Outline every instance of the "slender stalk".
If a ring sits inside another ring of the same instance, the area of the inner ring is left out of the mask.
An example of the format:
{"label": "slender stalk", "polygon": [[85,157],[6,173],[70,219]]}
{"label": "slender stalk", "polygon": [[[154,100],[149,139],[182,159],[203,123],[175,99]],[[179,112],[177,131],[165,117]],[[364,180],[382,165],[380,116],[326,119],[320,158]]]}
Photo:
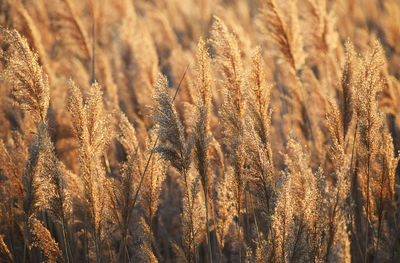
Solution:
{"label": "slender stalk", "polygon": [[99,234],[96,233],[95,243],[96,253],[96,261],[97,263],[101,263],[101,248],[99,243],[100,243],[99,241],[100,237],[99,239]]}
{"label": "slender stalk", "polygon": [[209,223],[208,206],[208,196],[207,189],[204,189],[205,200],[206,216],[206,222],[207,240],[208,246],[209,258],[209,262],[213,263],[212,253],[211,244],[210,234],[209,227]]}
{"label": "slender stalk", "polygon": [[89,262],[88,251],[88,244],[87,227],[87,217],[85,212],[84,221],[84,245],[85,261],[88,262]]}
{"label": "slender stalk", "polygon": [[69,252],[67,246],[67,242],[66,233],[64,225],[64,220],[62,220],[62,231],[63,239],[64,247],[66,258],[66,262],[69,263],[70,261],[69,256]]}
{"label": "slender stalk", "polygon": [[28,224],[29,220],[29,216],[25,215],[25,224],[24,228],[25,228],[22,234],[23,235],[24,243],[23,259],[23,263],[25,263],[27,258],[28,258],[28,262],[31,262],[31,254],[29,253],[30,251],[29,236],[29,232],[28,228],[29,228]]}
{"label": "slender stalk", "polygon": [[26,251],[27,247],[25,239],[24,238],[24,243],[23,258],[23,263],[27,262],[26,261]]}
{"label": "slender stalk", "polygon": [[[125,246],[125,251],[126,257],[128,260],[128,262],[131,262],[129,255],[129,252],[127,246]],[[124,261],[125,263],[125,258]]]}
{"label": "slender stalk", "polygon": [[[369,218],[368,220],[369,214],[369,194],[370,176],[370,154],[368,154],[367,167],[367,191],[366,216],[366,229],[365,246],[364,259],[364,263],[367,263],[368,253],[367,255],[368,249],[368,241],[369,223]],[[368,150],[369,152],[369,149]]]}
{"label": "slender stalk", "polygon": [[[349,172],[351,176],[353,173],[353,161],[355,154],[354,156],[355,150],[356,141],[358,126],[359,122],[357,118],[355,129],[354,132],[353,141],[352,152],[351,157],[350,168]],[[351,227],[352,231],[352,236],[354,236],[356,240],[357,247],[360,254],[361,256],[362,254],[362,249],[360,246],[360,240],[358,239],[358,235],[356,235]],[[353,215],[351,215],[351,221],[353,221]]]}
{"label": "slender stalk", "polygon": [[246,241],[249,239],[247,239],[250,235],[249,234],[249,224],[250,226],[248,214],[247,195],[247,191],[245,186],[244,193],[245,209],[245,221],[246,225],[245,223],[246,230]]}
{"label": "slender stalk", "polygon": [[[240,205],[240,201],[239,202],[237,210],[237,217],[238,215],[237,222],[238,239],[238,245],[239,259],[239,263],[241,262],[241,245],[240,240],[241,242],[240,231],[240,207],[241,209]],[[240,199],[239,197],[239,201]]]}
{"label": "slender stalk", "polygon": [[350,166],[350,171],[349,169],[350,174],[352,173],[353,159],[355,148],[356,140],[358,125],[358,120],[357,120],[354,133],[353,140],[352,152]]}
{"label": "slender stalk", "polygon": [[[12,234],[14,231],[14,229],[8,221],[8,228],[7,230],[10,237],[10,241],[11,249],[14,262],[15,260],[16,262],[15,246],[14,235]],[[11,209],[10,213],[14,214],[13,210]],[[12,217],[14,216],[13,214]]]}
{"label": "slender stalk", "polygon": [[[274,244],[275,240],[274,236],[275,238],[275,236],[273,232],[273,230],[271,224],[269,224],[269,226],[271,234],[272,240],[272,245],[273,243]],[[275,246],[273,245],[272,247],[273,247],[272,250],[273,248],[273,253],[274,263],[276,263],[276,255]]]}
{"label": "slender stalk", "polygon": [[[380,199],[379,197],[381,208],[377,211],[379,211],[378,220],[377,239],[377,241],[375,251],[375,258],[377,258],[378,254],[379,245],[380,241],[381,230],[384,210],[383,205],[383,187],[381,187],[380,192]],[[381,178],[381,185],[385,184],[384,183],[384,175],[382,175]],[[383,171],[386,169],[384,168],[381,170]]]}
{"label": "slender stalk", "polygon": [[375,252],[375,258],[377,258],[379,250],[378,251],[379,247],[380,239],[381,231],[383,216],[383,211],[379,216],[378,230],[377,237],[377,242]]}
{"label": "slender stalk", "polygon": [[[219,253],[219,262],[222,262],[222,244],[220,244],[219,240],[218,242],[218,237],[217,239],[217,245]],[[216,218],[215,220],[216,217],[215,214],[215,210],[213,207],[212,212],[213,220],[215,223]],[[216,229],[217,227],[216,232],[220,231],[218,229],[218,223],[216,226]]]}
{"label": "slender stalk", "polygon": [[253,215],[255,227],[256,228],[257,238],[258,243],[261,244],[261,241],[260,234],[257,221],[256,216],[255,207],[251,197],[251,193],[249,196],[249,202],[251,206],[252,209],[253,207]]}
{"label": "slender stalk", "polygon": [[66,222],[64,221],[65,226],[64,227],[65,234],[66,236],[67,248],[71,262],[73,263],[75,262],[71,248],[70,239],[69,229],[68,226],[68,222]]}
{"label": "slender stalk", "polygon": [[[188,202],[190,219],[192,236],[193,240],[194,252],[194,259],[196,263],[198,262],[197,257],[196,241],[195,236],[194,229],[193,216],[192,209],[192,205],[190,201],[189,190],[187,179],[187,174],[186,167],[183,167],[183,172],[186,190],[187,202]],[[172,101],[173,103],[175,100],[178,92],[178,88],[179,88],[189,66],[188,64],[181,81],[179,84]],[[185,159],[184,158],[184,156],[182,146],[179,148],[180,154],[179,152],[181,160]]]}
{"label": "slender stalk", "polygon": [[[193,219],[192,208],[190,200],[189,191],[187,180],[187,177],[186,170],[184,167],[183,172],[184,178],[186,190],[187,202],[188,202],[190,219],[192,236],[193,240],[194,252],[194,259],[196,263],[198,262],[197,259],[196,247],[196,243],[194,229]],[[181,151],[181,156],[183,159],[182,150],[183,149],[180,149]]]}

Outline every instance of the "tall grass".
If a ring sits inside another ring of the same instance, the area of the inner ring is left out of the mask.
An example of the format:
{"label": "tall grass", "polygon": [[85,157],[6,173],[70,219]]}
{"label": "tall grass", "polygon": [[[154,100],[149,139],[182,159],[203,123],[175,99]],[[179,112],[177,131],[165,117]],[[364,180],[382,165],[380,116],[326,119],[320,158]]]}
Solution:
{"label": "tall grass", "polygon": [[152,1],[80,1],[76,0],[38,1],[18,1],[0,3],[0,197],[0,262],[345,262],[396,262],[400,256],[399,154],[400,110],[397,102],[400,98],[400,4],[396,0],[380,1],[311,0],[185,1],[170,0]]}

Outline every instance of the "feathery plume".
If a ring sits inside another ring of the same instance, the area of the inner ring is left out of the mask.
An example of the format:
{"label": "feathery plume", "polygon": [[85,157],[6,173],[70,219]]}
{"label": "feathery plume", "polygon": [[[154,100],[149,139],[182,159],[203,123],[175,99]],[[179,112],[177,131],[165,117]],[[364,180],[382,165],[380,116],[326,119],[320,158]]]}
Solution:
{"label": "feathery plume", "polygon": [[329,205],[329,216],[327,226],[327,239],[325,256],[325,260],[330,261],[340,258],[347,262],[351,257],[348,250],[349,240],[349,235],[347,232],[348,219],[351,212],[350,203],[351,205],[351,184],[349,162],[350,164],[350,156],[347,155],[345,149],[345,135],[343,127],[345,123],[342,118],[344,117],[343,111],[340,111],[338,105],[332,100],[328,98],[329,106],[329,111],[327,115],[327,120],[328,126],[332,139],[332,143],[329,154],[333,162],[334,172],[333,178],[336,179],[336,185],[333,185],[326,190],[326,195]]}
{"label": "feathery plume", "polygon": [[286,62],[290,65],[295,76],[297,71],[301,69],[305,61],[305,54],[303,50],[303,42],[298,21],[297,0],[290,0],[286,2],[289,9],[288,22],[286,22],[282,13],[275,1],[276,0],[265,0],[263,9],[262,10],[262,19],[265,19],[272,38],[278,46]]}
{"label": "feathery plume", "polygon": [[136,243],[135,248],[135,253],[136,259],[140,262],[153,262],[157,263],[158,261],[157,257],[156,256],[152,250],[152,245],[154,242],[151,229],[147,224],[145,220],[141,217],[139,220],[137,228],[135,231],[135,235],[137,240],[135,243]]}
{"label": "feathery plume", "polygon": [[173,101],[169,96],[168,91],[168,84],[167,79],[160,74],[154,85],[154,100],[158,103],[153,109],[153,118],[157,125],[160,141],[165,143],[154,148],[154,151],[161,154],[162,158],[169,162],[175,168],[176,168],[183,177],[185,184],[185,205],[189,211],[191,234],[192,232],[193,250],[193,257],[197,263],[196,244],[196,238],[194,229],[193,212],[193,204],[191,201],[188,176],[190,166],[191,158],[192,143],[185,138],[183,126],[177,114]]}
{"label": "feathery plume", "polygon": [[341,94],[340,107],[342,118],[341,116],[343,132],[343,136],[346,136],[348,130],[353,116],[353,90],[355,74],[355,69],[357,61],[353,45],[349,42],[346,42],[346,57],[341,79]]}
{"label": "feathery plume", "polygon": [[23,187],[22,183],[20,170],[17,164],[14,163],[5,145],[3,140],[0,139],[0,168],[3,174],[7,177],[10,182],[12,187],[13,187],[12,192],[13,193],[18,197],[22,197],[23,193]]}
{"label": "feathery plume", "polygon": [[[143,190],[141,196],[141,203],[143,204],[143,208],[150,227],[152,230],[152,224],[155,216],[157,212],[158,207],[160,203],[160,196],[162,188],[162,185],[166,177],[166,173],[165,164],[162,160],[158,160],[155,158],[150,161],[148,168],[148,174],[144,180],[143,185]],[[149,135],[153,138],[149,138],[147,142],[147,149],[150,149],[156,136]],[[141,164],[145,164],[144,160],[148,158],[150,153],[145,153],[147,154],[143,154]],[[143,166],[141,170],[145,169]]]}
{"label": "feathery plume", "polygon": [[223,77],[223,84],[224,102],[220,111],[221,120],[224,127],[223,132],[225,143],[231,156],[230,162],[234,170],[234,177],[233,181],[234,187],[234,194],[236,209],[238,236],[239,262],[241,260],[241,251],[240,224],[242,195],[244,186],[244,173],[243,168],[245,164],[245,157],[244,134],[245,107],[244,92],[245,88],[244,77],[242,66],[242,62],[239,49],[238,44],[234,36],[228,29],[222,20],[215,16],[215,21],[213,25],[211,42],[217,54],[216,59],[218,64],[219,70]]}
{"label": "feathery plume", "polygon": [[194,142],[194,150],[196,158],[195,158],[199,175],[203,188],[206,216],[206,232],[209,256],[209,261],[213,262],[210,236],[209,229],[209,210],[208,206],[209,198],[209,166],[209,138],[210,134],[209,119],[211,104],[211,83],[210,60],[207,49],[203,40],[200,38],[198,45],[197,58],[198,62],[197,79],[197,86],[198,92],[197,107],[198,113],[195,127],[193,133],[195,137]]}
{"label": "feathery plume", "polygon": [[[258,46],[255,50],[251,59],[252,65],[249,75],[249,99],[248,103],[249,115],[246,121],[247,125],[246,140],[246,150],[248,162],[248,169],[247,173],[249,193],[255,197],[258,204],[258,209],[268,215],[266,231],[269,231],[271,223],[270,216],[273,211],[273,201],[275,198],[275,184],[277,179],[275,173],[274,165],[271,147],[270,126],[271,118],[272,114],[269,106],[271,86],[267,85],[264,73],[265,69],[261,54],[261,50]],[[257,244],[261,246],[261,241],[257,239]]]}
{"label": "feathery plume", "polygon": [[379,147],[379,135],[382,123],[382,116],[378,109],[377,96],[377,92],[381,90],[383,83],[380,75],[381,69],[384,64],[382,47],[380,46],[379,42],[375,42],[375,44],[371,51],[367,53],[365,57],[360,59],[360,68],[358,72],[355,98],[356,98],[354,106],[359,126],[359,140],[360,144],[359,157],[363,164],[364,172],[360,179],[362,184],[362,191],[365,202],[365,236],[364,261],[367,261],[369,249],[369,236],[370,220],[371,213],[370,206],[371,198],[370,200],[372,166]]}
{"label": "feathery plume", "polygon": [[48,78],[39,64],[38,59],[38,54],[34,52],[30,49],[26,39],[21,36],[16,30],[8,30],[1,28],[2,34],[10,45],[8,53],[4,58],[7,63],[5,70],[3,73],[3,77],[12,84],[12,88],[11,92],[13,97],[23,110],[30,112],[34,121],[38,124],[40,122],[45,120],[49,103],[49,89]]}
{"label": "feathery plume", "polygon": [[45,227],[43,225],[40,221],[33,217],[31,217],[29,221],[30,226],[32,235],[33,235],[33,239],[32,246],[37,247],[41,249],[43,255],[45,256],[46,260],[45,262],[52,263],[62,261],[62,254],[57,244],[51,235],[50,231]]}
{"label": "feathery plume", "polygon": [[41,179],[41,173],[47,157],[45,153],[46,141],[45,127],[44,129],[45,124],[41,123],[38,133],[34,136],[32,144],[29,149],[29,155],[23,174],[22,181],[24,186],[24,190],[23,209],[25,213],[26,220],[28,220],[33,214],[37,212],[40,206],[45,204],[44,194],[45,192],[45,185],[42,184]]}
{"label": "feathery plume", "polygon": [[104,195],[106,186],[106,178],[104,168],[101,162],[101,158],[109,142],[112,138],[112,131],[109,125],[109,116],[104,110],[101,88],[96,82],[91,87],[87,100],[83,100],[82,95],[78,87],[71,81],[69,87],[69,93],[68,108],[72,116],[73,127],[79,143],[79,154],[81,179],[84,185],[83,201],[86,208],[86,212],[90,223],[90,231],[95,244],[97,262],[101,260],[101,251],[102,241],[106,233],[105,230],[106,220],[108,216],[108,200],[107,195]]}

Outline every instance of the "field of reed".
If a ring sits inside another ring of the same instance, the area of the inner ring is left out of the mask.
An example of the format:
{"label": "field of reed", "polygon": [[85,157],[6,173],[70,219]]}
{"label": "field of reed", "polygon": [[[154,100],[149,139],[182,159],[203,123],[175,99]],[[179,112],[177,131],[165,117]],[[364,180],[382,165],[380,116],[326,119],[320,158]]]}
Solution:
{"label": "field of reed", "polygon": [[400,130],[400,0],[392,0],[10,0],[0,1],[0,263],[62,262],[66,263],[189,262],[193,263],[252,262],[291,263],[299,262],[400,262],[400,173],[399,163]]}

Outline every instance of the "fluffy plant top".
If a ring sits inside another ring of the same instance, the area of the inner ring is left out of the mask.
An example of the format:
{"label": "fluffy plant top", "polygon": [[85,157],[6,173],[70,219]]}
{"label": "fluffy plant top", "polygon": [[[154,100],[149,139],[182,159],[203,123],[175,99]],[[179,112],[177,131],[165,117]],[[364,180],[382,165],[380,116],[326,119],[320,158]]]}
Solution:
{"label": "fluffy plant top", "polygon": [[263,2],[264,6],[262,10],[262,14],[261,20],[265,21],[272,38],[277,45],[283,57],[293,71],[295,73],[302,68],[305,61],[305,54],[303,50],[303,39],[300,30],[297,2],[297,0],[293,0],[285,1],[286,8],[288,8],[287,15],[285,16],[275,0],[267,0]]}
{"label": "fluffy plant top", "polygon": [[250,92],[249,107],[250,114],[252,115],[252,119],[254,123],[256,131],[261,140],[264,145],[268,145],[268,138],[270,134],[270,129],[271,111],[269,107],[271,91],[271,85],[267,84],[265,74],[265,66],[262,57],[260,47],[257,47],[254,52],[251,58],[252,66],[249,75],[249,88]]}
{"label": "fluffy plant top", "polygon": [[[243,120],[245,111],[244,89],[245,82],[244,81],[242,61],[238,44],[236,37],[228,29],[224,22],[219,17],[214,17],[215,20],[213,25],[211,42],[217,55],[216,61],[218,64],[219,72],[221,73],[223,82],[223,92],[225,96],[223,111],[222,115],[234,115],[231,118],[226,116],[227,122],[234,126],[234,122],[239,122]],[[230,128],[226,127],[228,133]],[[239,127],[235,128],[239,130]]]}
{"label": "fluffy plant top", "polygon": [[11,93],[16,102],[20,105],[21,108],[31,113],[33,120],[37,123],[45,120],[49,104],[50,92],[48,78],[39,64],[39,59],[38,54],[32,51],[26,39],[19,34],[17,30],[7,30],[3,28],[0,29],[5,41],[9,44],[9,48],[3,52],[2,56],[5,61],[5,69],[2,74],[4,79],[12,85]]}
{"label": "fluffy plant top", "polygon": [[89,147],[91,149],[86,149],[97,158],[103,153],[112,136],[110,122],[110,116],[104,111],[102,92],[98,83],[94,83],[90,88],[88,93],[88,97],[85,101],[80,90],[73,81],[70,81],[69,86],[69,93],[68,108],[71,113],[73,122],[73,127],[80,144],[85,147]]}
{"label": "fluffy plant top", "polygon": [[85,233],[89,233],[94,244],[95,248],[96,259],[100,262],[102,257],[103,242],[106,237],[108,223],[111,215],[110,210],[112,206],[110,202],[110,196],[106,194],[107,188],[107,180],[105,167],[102,161],[102,157],[106,155],[106,148],[113,137],[113,130],[110,124],[111,115],[106,112],[104,108],[102,92],[100,87],[96,82],[91,85],[85,100],[80,90],[71,80],[69,86],[69,91],[68,108],[74,121],[72,122],[74,131],[79,144],[80,175],[78,180],[83,184],[79,196],[83,205],[83,213],[88,221],[87,229]]}
{"label": "fluffy plant top", "polygon": [[176,110],[173,101],[169,94],[168,82],[165,76],[159,75],[154,85],[154,100],[158,103],[153,109],[153,118],[157,125],[160,140],[166,142],[166,144],[157,146],[154,151],[161,153],[163,158],[171,163],[171,165],[181,172],[184,170],[188,170],[190,165],[190,157],[192,145],[185,138],[184,129]]}
{"label": "fluffy plant top", "polygon": [[198,96],[200,100],[205,107],[210,107],[212,98],[212,85],[211,60],[209,55],[209,51],[206,44],[201,37],[197,46],[197,52],[196,56],[197,60],[197,84]]}

